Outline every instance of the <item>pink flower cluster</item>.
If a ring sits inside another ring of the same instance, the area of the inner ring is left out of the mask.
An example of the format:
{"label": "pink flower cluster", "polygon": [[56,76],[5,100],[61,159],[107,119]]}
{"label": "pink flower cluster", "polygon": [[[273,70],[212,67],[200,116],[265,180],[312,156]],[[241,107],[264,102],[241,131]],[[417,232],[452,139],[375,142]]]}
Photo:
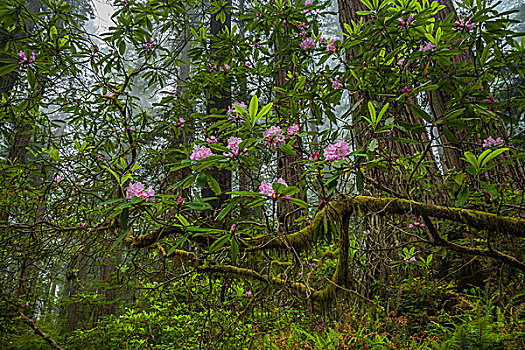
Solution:
{"label": "pink flower cluster", "polygon": [[329,161],[335,161],[343,159],[350,153],[349,146],[344,140],[341,140],[337,142],[337,143],[329,145],[325,148],[324,153],[324,157]]}
{"label": "pink flower cluster", "polygon": [[473,29],[473,25],[471,21],[473,19],[471,18],[466,18],[468,19],[463,18],[454,22],[458,25],[454,28],[455,31],[462,32],[469,32]]}
{"label": "pink flower cluster", "polygon": [[147,40],[143,43],[143,47],[148,50],[153,50],[155,48],[156,44],[152,37],[149,41]]}
{"label": "pink flower cluster", "polygon": [[32,52],[32,55],[28,58],[26,57],[24,52],[22,50],[18,53],[19,59],[19,63],[23,65],[27,65],[34,62],[36,59],[34,52]]}
{"label": "pink flower cluster", "polygon": [[417,222],[419,221],[414,221],[413,223],[409,224],[409,228],[412,229],[418,227],[423,228],[421,227],[425,227],[425,224],[421,223]]}
{"label": "pink flower cluster", "polygon": [[407,88],[409,87],[404,87],[402,90],[403,93],[407,95],[411,93],[412,91],[412,89]]}
{"label": "pink flower cluster", "polygon": [[406,27],[413,25],[413,14],[410,14],[410,15],[406,21],[401,17],[397,19],[400,23],[400,24],[399,28]]}
{"label": "pink flower cluster", "polygon": [[[270,198],[276,198],[276,195],[272,185],[268,184],[266,181],[262,181],[261,185],[259,187],[260,193]],[[287,188],[288,186],[284,180],[285,179],[280,178],[276,181],[286,186]],[[290,196],[286,196],[287,199]]]}
{"label": "pink flower cluster", "polygon": [[422,44],[419,49],[418,51],[424,52],[429,50],[432,51],[435,49],[436,45],[430,42],[428,42],[424,45]]}
{"label": "pink flower cluster", "polygon": [[282,130],[280,127],[272,126],[270,128],[266,130],[263,134],[264,139],[265,137],[264,143],[272,150],[274,150],[278,148],[278,147],[282,147],[285,143],[285,137],[282,132]]}
{"label": "pink flower cluster", "polygon": [[300,133],[300,128],[299,124],[294,124],[288,128],[287,131],[287,135],[292,136],[296,135]]}
{"label": "pink flower cluster", "polygon": [[407,259],[406,257],[402,259],[406,262],[415,261],[416,261],[416,257],[414,256],[410,257],[412,258]]}
{"label": "pink flower cluster", "polygon": [[495,139],[490,136],[484,141],[483,146],[484,147],[498,147],[504,144],[504,140],[499,137],[496,139]]}
{"label": "pink flower cluster", "polygon": [[330,51],[334,52],[336,51],[335,42],[340,41],[340,39],[336,38],[337,39],[329,40],[327,46],[327,50]]}
{"label": "pink flower cluster", "polygon": [[140,183],[130,184],[126,189],[126,199],[130,199],[135,197],[144,198],[146,202],[150,202],[154,200],[155,192],[150,185],[146,190],[144,189],[145,185],[139,182]]}
{"label": "pink flower cluster", "polygon": [[194,165],[198,164],[197,160],[201,160],[211,156],[215,155],[210,148],[209,148],[205,146],[202,146],[197,148],[193,149],[192,153],[189,158],[192,160],[191,164]]}
{"label": "pink flower cluster", "polygon": [[99,50],[97,46],[91,45],[90,45],[89,49],[91,57],[92,56],[94,56]]}
{"label": "pink flower cluster", "polygon": [[[242,139],[238,137],[230,137],[228,140],[228,144],[226,147],[232,151],[231,153],[225,153],[225,155],[230,157],[231,158],[238,156],[240,153],[239,145],[242,141]],[[247,152],[246,151],[245,149],[243,153]]]}
{"label": "pink flower cluster", "polygon": [[245,121],[235,107],[236,105],[246,110],[248,108],[247,105],[242,102],[234,102],[229,108],[227,112],[228,118],[228,120],[238,121],[242,122],[246,122]]}
{"label": "pink flower cluster", "polygon": [[488,98],[490,99],[486,99],[486,103],[490,104],[494,103],[498,103],[500,101],[496,99],[492,99]]}
{"label": "pink flower cluster", "polygon": [[338,90],[343,88],[344,87],[341,81],[341,77],[336,77],[332,82],[332,88]]}
{"label": "pink flower cluster", "polygon": [[320,161],[321,157],[319,152],[314,152],[310,155],[309,159],[310,161],[314,161],[315,162]]}
{"label": "pink flower cluster", "polygon": [[315,41],[311,38],[307,38],[303,39],[300,45],[300,48],[304,50],[306,50],[310,48],[315,48],[316,46],[316,45]]}
{"label": "pink flower cluster", "polygon": [[185,119],[181,117],[179,117],[175,123],[174,121],[174,123],[177,128],[178,126],[180,130],[182,130],[185,122]]}

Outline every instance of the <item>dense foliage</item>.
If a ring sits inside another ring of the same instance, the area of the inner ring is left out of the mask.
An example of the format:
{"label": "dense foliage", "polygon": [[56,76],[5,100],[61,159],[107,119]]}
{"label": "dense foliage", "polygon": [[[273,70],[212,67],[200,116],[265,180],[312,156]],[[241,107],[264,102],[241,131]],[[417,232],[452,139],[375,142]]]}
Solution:
{"label": "dense foliage", "polygon": [[[311,0],[266,2],[117,0],[110,29],[99,36],[83,32],[84,8],[62,0],[37,1],[7,0],[0,3],[0,102],[2,157],[0,168],[0,345],[15,349],[43,347],[82,349],[264,348],[315,349],[392,348],[492,349],[524,348],[525,219],[524,214],[523,132],[525,39],[511,29],[511,13],[500,13],[484,1],[464,0],[455,9],[449,1],[383,0],[339,0],[339,13],[330,13],[329,4]],[[322,23],[339,19],[343,30],[339,38],[321,33]]]}

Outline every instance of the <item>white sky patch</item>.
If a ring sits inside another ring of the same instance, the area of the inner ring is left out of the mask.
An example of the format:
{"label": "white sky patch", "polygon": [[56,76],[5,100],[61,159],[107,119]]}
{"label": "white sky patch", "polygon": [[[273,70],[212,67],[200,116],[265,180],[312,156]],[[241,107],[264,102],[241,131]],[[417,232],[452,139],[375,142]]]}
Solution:
{"label": "white sky patch", "polygon": [[115,12],[115,9],[112,5],[113,0],[92,0],[95,16],[93,23],[96,28],[98,35],[108,30],[110,26],[114,24],[111,19],[111,15]]}

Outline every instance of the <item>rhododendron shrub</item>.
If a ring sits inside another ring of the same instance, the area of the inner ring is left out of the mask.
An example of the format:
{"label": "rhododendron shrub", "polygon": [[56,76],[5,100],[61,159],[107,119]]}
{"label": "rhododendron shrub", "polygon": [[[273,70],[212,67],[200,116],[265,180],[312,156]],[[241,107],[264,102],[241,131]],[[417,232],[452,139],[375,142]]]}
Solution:
{"label": "rhododendron shrub", "polygon": [[[521,67],[525,49],[508,30],[484,22],[486,16],[505,28],[507,20],[471,4],[464,5],[468,13],[446,23],[435,22],[434,15],[443,8],[436,2],[407,2],[403,9],[390,0],[361,13],[363,21],[342,27],[341,33],[323,33],[319,22],[329,15],[318,1],[256,2],[237,22],[243,24],[215,35],[209,30],[209,19],[188,11],[201,3],[191,0],[184,6],[132,0],[118,3],[113,26],[96,42],[52,21],[52,13],[77,28],[66,1],[41,16],[20,16],[37,20],[33,35],[8,37],[10,50],[1,61],[0,76],[20,77],[5,81],[8,92],[2,91],[0,109],[6,119],[6,142],[12,142],[2,169],[1,225],[10,243],[40,262],[49,261],[44,253],[50,245],[63,245],[63,254],[52,258],[76,271],[84,254],[111,271],[101,285],[110,284],[110,277],[126,275],[130,290],[140,288],[145,279],[164,278],[166,282],[189,273],[225,274],[256,281],[239,293],[254,301],[270,285],[287,291],[281,295],[322,301],[355,286],[346,277],[362,278],[375,269],[374,260],[392,261],[391,276],[407,277],[407,270],[430,261],[436,245],[521,268],[520,261],[509,258],[519,246],[520,224],[505,226],[510,215],[521,221],[523,177],[519,171],[506,172],[524,158],[517,133],[503,133],[509,120],[517,131],[525,101],[513,86],[501,85],[524,72]],[[362,218],[379,214],[392,219],[389,227],[402,237],[399,247],[382,247],[382,230],[367,225]],[[459,231],[482,230],[475,217],[488,223],[499,220],[490,239],[448,241]],[[239,9],[213,4],[217,23],[226,23],[226,15],[235,17]],[[25,267],[23,254],[14,258],[3,253],[8,265]],[[18,16],[5,15],[8,26],[23,32]],[[447,96],[440,114],[429,105],[438,96]],[[455,166],[444,166],[449,151],[459,152]],[[142,102],[135,88],[143,83],[150,96]],[[473,56],[471,61],[453,64],[458,55]],[[12,294],[39,288],[2,288]],[[382,288],[374,285],[355,292],[364,294]],[[411,254],[398,254],[402,246],[412,246]],[[385,258],[374,254],[389,250],[397,252]],[[181,32],[190,37],[179,41],[172,39]],[[500,180],[506,173],[514,174],[511,180]],[[43,299],[28,295],[35,305]],[[294,225],[284,224],[292,216]]]}

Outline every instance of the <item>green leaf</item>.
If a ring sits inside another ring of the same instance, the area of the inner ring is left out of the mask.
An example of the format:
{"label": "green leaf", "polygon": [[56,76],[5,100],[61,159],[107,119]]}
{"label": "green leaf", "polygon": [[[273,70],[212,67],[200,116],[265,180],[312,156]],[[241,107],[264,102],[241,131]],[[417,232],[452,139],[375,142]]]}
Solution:
{"label": "green leaf", "polygon": [[250,120],[251,118],[252,122],[253,124],[255,119],[256,121],[256,117],[258,109],[258,100],[257,95],[254,95],[250,101],[249,110]]}
{"label": "green leaf", "polygon": [[9,65],[1,66],[0,69],[0,76],[6,75],[12,71],[16,70],[18,68],[19,64],[7,64]]}
{"label": "green leaf", "polygon": [[236,238],[237,237],[232,237],[231,242],[230,250],[232,259],[234,262],[238,259],[237,258],[239,251],[239,244]]}
{"label": "green leaf", "polygon": [[374,129],[377,123],[377,117],[376,110],[372,102],[370,101],[368,101],[368,108],[370,116],[370,119],[372,123],[372,127],[373,125]]}
{"label": "green leaf", "polygon": [[31,87],[34,89],[36,88],[36,78],[35,74],[32,69],[28,68],[27,71],[27,75],[28,81]]}
{"label": "green leaf", "polygon": [[478,160],[474,154],[469,151],[468,151],[464,153],[465,158],[462,159],[464,159],[472,165],[476,170],[480,168]]}
{"label": "green leaf", "polygon": [[377,118],[376,123],[377,124],[379,124],[387,110],[389,106],[389,103],[387,102],[380,111]]}
{"label": "green leaf", "polygon": [[295,204],[305,209],[308,209],[309,207],[309,205],[305,202],[297,198],[291,198],[288,200]]}
{"label": "green leaf", "polygon": [[176,215],[176,217],[179,221],[184,227],[190,226],[190,224],[186,219],[184,216],[180,215]]}
{"label": "green leaf", "polygon": [[257,115],[256,119],[263,118],[261,117],[265,116],[272,107],[273,105],[273,103],[268,103],[270,104],[265,105]]}
{"label": "green leaf", "polygon": [[117,239],[113,244],[112,247],[113,248],[120,243],[129,232],[131,228],[132,227],[127,227]]}
{"label": "green leaf", "polygon": [[123,209],[121,214],[120,217],[120,224],[121,230],[125,230],[128,226],[129,214],[129,208],[124,208],[126,209]]}
{"label": "green leaf", "polygon": [[220,187],[218,183],[211,175],[207,174],[207,182],[210,187],[214,192],[216,195],[220,195],[222,192]]}
{"label": "green leaf", "polygon": [[378,146],[378,140],[374,138],[370,141],[370,143],[368,147],[369,151],[373,152]]}
{"label": "green leaf", "polygon": [[[488,150],[484,152],[480,155],[479,160],[481,163],[481,167],[483,168],[488,162],[496,157],[502,153],[510,149],[508,148],[501,148],[492,151],[490,150]],[[486,154],[487,151],[491,151],[492,152],[487,154]]]}
{"label": "green leaf", "polygon": [[467,203],[468,201],[469,193],[469,189],[468,184],[465,184],[462,189],[458,194],[457,197],[456,206],[460,207]]}
{"label": "green leaf", "polygon": [[100,203],[100,206],[107,205],[107,204],[111,204],[119,202],[122,202],[126,200],[123,198],[117,198],[119,199],[114,199]]}
{"label": "green leaf", "polygon": [[229,240],[229,235],[224,235],[215,241],[210,247],[208,251],[211,253],[216,251],[225,245]]}

